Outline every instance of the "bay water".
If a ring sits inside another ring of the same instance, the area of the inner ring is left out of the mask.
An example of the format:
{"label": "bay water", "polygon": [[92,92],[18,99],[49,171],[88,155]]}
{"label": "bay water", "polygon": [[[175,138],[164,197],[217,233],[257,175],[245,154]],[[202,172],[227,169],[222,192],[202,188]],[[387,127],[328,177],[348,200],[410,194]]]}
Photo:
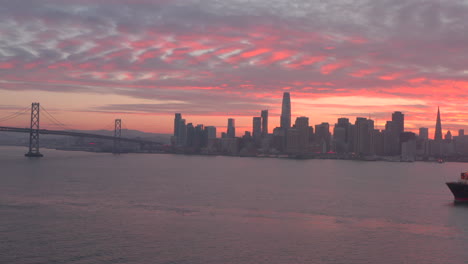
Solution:
{"label": "bay water", "polygon": [[357,263],[468,263],[468,206],[453,205],[453,196],[445,185],[446,181],[457,179],[461,171],[468,170],[468,163],[428,163],[368,162],[337,160],[300,160],[269,158],[249,158],[214,156],[195,156],[160,154],[127,154],[115,155],[103,153],[72,152],[42,149],[43,158],[24,158],[25,148],[18,147],[0,147],[0,263],[162,263],[166,264],[213,263]]}

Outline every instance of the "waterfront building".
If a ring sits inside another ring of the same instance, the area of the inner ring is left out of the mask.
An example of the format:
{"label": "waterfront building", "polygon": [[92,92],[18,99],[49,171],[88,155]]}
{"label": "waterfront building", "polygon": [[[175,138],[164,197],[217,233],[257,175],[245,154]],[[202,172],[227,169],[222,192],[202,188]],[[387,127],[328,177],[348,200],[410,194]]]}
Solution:
{"label": "waterfront building", "polygon": [[280,127],[276,127],[273,131],[273,139],[272,146],[276,151],[281,152],[285,151],[286,149],[286,135],[285,130]]}
{"label": "waterfront building", "polygon": [[462,132],[461,136],[459,133],[459,136],[455,136],[453,140],[454,144],[454,149],[456,154],[459,155],[464,156],[468,156],[468,135],[464,135]]}
{"label": "waterfront building", "polygon": [[291,128],[287,130],[286,137],[286,152],[289,154],[298,154],[300,151],[299,132],[296,128]]}
{"label": "waterfront building", "polygon": [[320,152],[325,153],[329,151],[330,149],[330,144],[331,136],[329,128],[329,123],[324,122],[318,125],[315,125],[315,133],[314,137],[315,145],[319,147],[318,148]]}
{"label": "waterfront building", "polygon": [[351,131],[351,125],[348,118],[339,118],[337,123],[335,125],[333,131],[334,150],[339,153],[347,153],[349,150],[349,144]]}
{"label": "waterfront building", "polygon": [[385,126],[384,135],[384,151],[385,155],[392,156],[400,155],[400,149],[399,132],[398,125],[396,124],[392,121],[387,121]]}
{"label": "waterfront building", "polygon": [[229,155],[237,155],[239,151],[239,145],[240,141],[239,138],[231,138],[227,137],[225,138],[221,138],[220,141],[220,147],[221,153]]}
{"label": "waterfront building", "polygon": [[415,161],[416,157],[416,139],[413,139],[408,141],[402,142],[402,146],[401,161],[405,161],[410,162]]}
{"label": "waterfront building", "polygon": [[373,120],[361,117],[357,117],[355,122],[354,147],[355,147],[354,152],[359,155],[367,155],[374,154],[373,136],[374,126],[374,122]]}
{"label": "waterfront building", "polygon": [[309,149],[309,130],[310,132],[309,125],[309,118],[307,117],[297,117],[294,126],[297,131],[298,150],[298,152],[303,153],[307,153]]}
{"label": "waterfront building", "polygon": [[381,156],[385,155],[384,148],[384,133],[381,131],[377,129],[374,129],[373,134],[374,150],[374,154]]}

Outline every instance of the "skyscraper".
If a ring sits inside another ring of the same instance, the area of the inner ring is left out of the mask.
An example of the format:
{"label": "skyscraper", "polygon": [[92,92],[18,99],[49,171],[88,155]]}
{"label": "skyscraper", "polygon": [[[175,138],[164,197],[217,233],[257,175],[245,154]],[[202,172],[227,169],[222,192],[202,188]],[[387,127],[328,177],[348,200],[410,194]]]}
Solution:
{"label": "skyscraper", "polygon": [[235,119],[231,118],[228,119],[227,136],[229,138],[235,138]]}
{"label": "skyscraper", "polygon": [[340,153],[347,152],[349,148],[348,148],[351,135],[350,131],[351,125],[348,118],[339,118],[337,123],[335,124],[333,132],[333,136],[335,148],[335,151]]}
{"label": "skyscraper", "polygon": [[355,153],[364,155],[373,154],[373,149],[374,149],[372,136],[374,131],[374,122],[373,120],[361,117],[357,117],[355,123],[355,137],[354,141]]}
{"label": "skyscraper", "polygon": [[395,111],[392,115],[392,121],[395,127],[396,131],[396,133],[400,134],[404,132],[404,115],[403,113],[399,111]]}
{"label": "skyscraper", "polygon": [[176,141],[178,146],[184,146],[186,143],[187,130],[186,125],[186,120],[184,119],[180,119],[177,126],[177,130]]}
{"label": "skyscraper", "polygon": [[195,128],[192,123],[188,123],[186,126],[186,133],[185,146],[192,147],[194,142],[195,134]]}
{"label": "skyscraper", "polygon": [[177,136],[178,134],[178,130],[180,121],[182,118],[181,113],[175,113],[174,126],[174,136]]}
{"label": "skyscraper", "polygon": [[262,136],[264,136],[268,135],[268,110],[262,110],[261,113],[261,130]]}
{"label": "skyscraper", "polygon": [[331,135],[329,129],[329,123],[324,122],[318,125],[315,125],[315,142],[320,145],[321,152],[325,153],[329,151],[330,149],[330,143]]}
{"label": "skyscraper", "polygon": [[261,132],[262,118],[260,117],[253,117],[253,126],[252,135],[255,140],[257,140],[261,137],[262,131]]}
{"label": "skyscraper", "polygon": [[440,111],[438,106],[437,114],[437,118],[436,122],[435,133],[434,140],[439,141],[443,140],[442,139],[442,129],[441,124]]}
{"label": "skyscraper", "polygon": [[295,127],[297,131],[298,143],[298,148],[299,152],[304,153],[308,151],[309,147],[309,118],[307,117],[297,117],[295,123]]}
{"label": "skyscraper", "polygon": [[400,145],[399,132],[398,134],[399,129],[398,125],[397,125],[392,121],[387,121],[385,126],[384,135],[384,151],[385,155],[393,156],[401,154],[400,153]]}
{"label": "skyscraper", "polygon": [[282,105],[282,109],[280,121],[280,127],[284,129],[287,129],[291,127],[291,110],[290,93],[288,92],[284,92],[283,96]]}

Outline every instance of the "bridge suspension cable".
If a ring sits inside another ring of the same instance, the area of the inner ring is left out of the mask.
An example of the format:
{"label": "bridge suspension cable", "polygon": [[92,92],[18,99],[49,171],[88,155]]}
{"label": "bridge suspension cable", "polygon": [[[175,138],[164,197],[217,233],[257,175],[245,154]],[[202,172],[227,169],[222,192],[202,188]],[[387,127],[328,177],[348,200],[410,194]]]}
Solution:
{"label": "bridge suspension cable", "polygon": [[45,107],[40,106],[41,108],[41,110],[43,110],[45,114],[44,117],[45,117],[55,125],[60,127],[64,129],[68,129],[70,130],[72,129],[65,124],[61,122],[57,119],[44,108]]}
{"label": "bridge suspension cable", "polygon": [[115,126],[115,122],[113,121],[111,122],[109,122],[106,126],[102,127],[102,130],[113,131],[114,131]]}
{"label": "bridge suspension cable", "polygon": [[8,120],[13,119],[20,116],[25,114],[29,112],[30,111],[29,107],[24,109],[23,109],[16,112],[12,114],[2,117],[0,117],[0,122],[3,122]]}

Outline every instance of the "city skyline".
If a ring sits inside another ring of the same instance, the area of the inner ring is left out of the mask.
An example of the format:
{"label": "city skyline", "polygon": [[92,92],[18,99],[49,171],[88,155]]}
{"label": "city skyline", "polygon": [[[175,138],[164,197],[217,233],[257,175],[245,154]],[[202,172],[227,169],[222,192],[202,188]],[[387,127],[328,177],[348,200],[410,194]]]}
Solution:
{"label": "city skyline", "polygon": [[261,110],[261,116],[253,116],[251,129],[245,131],[242,137],[235,134],[235,118],[229,118],[226,132],[222,132],[219,138],[210,135],[209,129],[202,124],[197,124],[196,129],[192,123],[185,124],[185,119],[181,119],[181,113],[175,113],[174,122],[174,133],[171,139],[172,152],[181,153],[216,155],[221,154],[247,156],[284,155],[297,158],[308,158],[323,155],[329,158],[356,159],[370,160],[385,159],[411,162],[418,160],[441,159],[441,157],[456,159],[468,155],[468,137],[464,135],[464,129],[458,130],[458,134],[454,136],[449,129],[443,137],[440,110],[438,106],[433,140],[428,138],[429,129],[424,127],[418,129],[419,134],[409,131],[405,127],[405,114],[400,111],[394,111],[391,115],[391,120],[386,120],[385,129],[379,129],[375,127],[375,121],[369,117],[356,117],[354,123],[344,117],[338,118],[332,130],[328,121],[313,125],[309,123],[309,117],[303,116],[297,117],[293,125],[291,121],[291,96],[290,92],[284,92],[281,107],[280,126],[273,129],[273,133],[262,133],[262,126],[268,126],[267,116],[265,110]]}
{"label": "city skyline", "polygon": [[[460,0],[447,2],[431,1],[338,1],[316,4],[298,0],[293,4],[280,1],[253,0],[248,6],[242,1],[131,1],[118,0],[113,2],[80,0],[66,1],[47,0],[39,2],[1,1],[0,18],[0,116],[5,116],[38,101],[52,111],[63,122],[73,128],[100,129],[113,119],[121,118],[129,128],[150,132],[173,134],[173,113],[179,112],[194,123],[202,123],[220,128],[225,127],[227,118],[236,118],[237,136],[250,129],[253,117],[262,109],[269,109],[269,132],[280,123],[282,92],[292,92],[292,123],[296,117],[307,116],[311,125],[326,122],[333,125],[339,117],[372,117],[376,128],[383,129],[391,113],[396,110],[405,113],[405,128],[416,133],[420,127],[429,127],[431,139],[434,134],[435,109],[440,105],[444,136],[448,130],[468,129],[468,110],[466,104],[468,81],[466,62],[468,38],[460,33],[467,25],[468,4]],[[3,125],[26,126],[28,117]]]}
{"label": "city skyline", "polygon": [[[249,132],[254,138],[256,134],[258,137],[265,136],[276,129],[281,129],[286,130],[290,128],[294,128],[297,124],[298,120],[302,123],[304,119],[307,119],[307,124],[309,124],[309,116],[296,116],[296,122],[292,127],[291,107],[292,109],[291,96],[290,92],[284,92],[282,96],[280,121],[278,126],[269,130],[267,129],[270,125],[268,119],[268,110],[260,110],[261,116],[252,116],[253,123],[252,121],[250,128],[236,132],[235,118],[231,117],[227,119],[228,123],[225,131],[218,131],[217,136],[232,138],[235,137],[240,137]],[[380,127],[376,126],[376,121],[371,118],[371,116],[365,117],[359,116],[355,116],[355,122],[358,123],[362,120],[372,122],[372,129],[382,130],[380,131],[389,130],[394,131],[395,134],[401,134],[404,132],[411,132],[421,136],[426,139],[443,140],[444,136],[451,133],[452,130],[448,129],[443,129],[441,118],[440,107],[437,107],[435,123],[433,127],[434,133],[434,137],[429,137],[429,131],[432,131],[430,127],[420,127],[416,129],[411,129],[405,128],[405,114],[400,111],[393,111],[393,113],[389,113],[390,120],[384,121],[386,126]],[[321,124],[315,124],[316,128],[323,125],[327,125],[327,132],[333,125],[333,130],[340,126],[340,122],[344,120],[349,124],[350,118],[344,116],[336,118],[337,123],[321,122]],[[181,119],[181,113],[175,113],[173,135],[177,137],[178,125],[179,121],[183,120],[185,126],[185,119]],[[452,131],[464,131],[463,127]],[[204,122],[196,124],[203,126]],[[266,134],[264,131],[266,126]]]}

